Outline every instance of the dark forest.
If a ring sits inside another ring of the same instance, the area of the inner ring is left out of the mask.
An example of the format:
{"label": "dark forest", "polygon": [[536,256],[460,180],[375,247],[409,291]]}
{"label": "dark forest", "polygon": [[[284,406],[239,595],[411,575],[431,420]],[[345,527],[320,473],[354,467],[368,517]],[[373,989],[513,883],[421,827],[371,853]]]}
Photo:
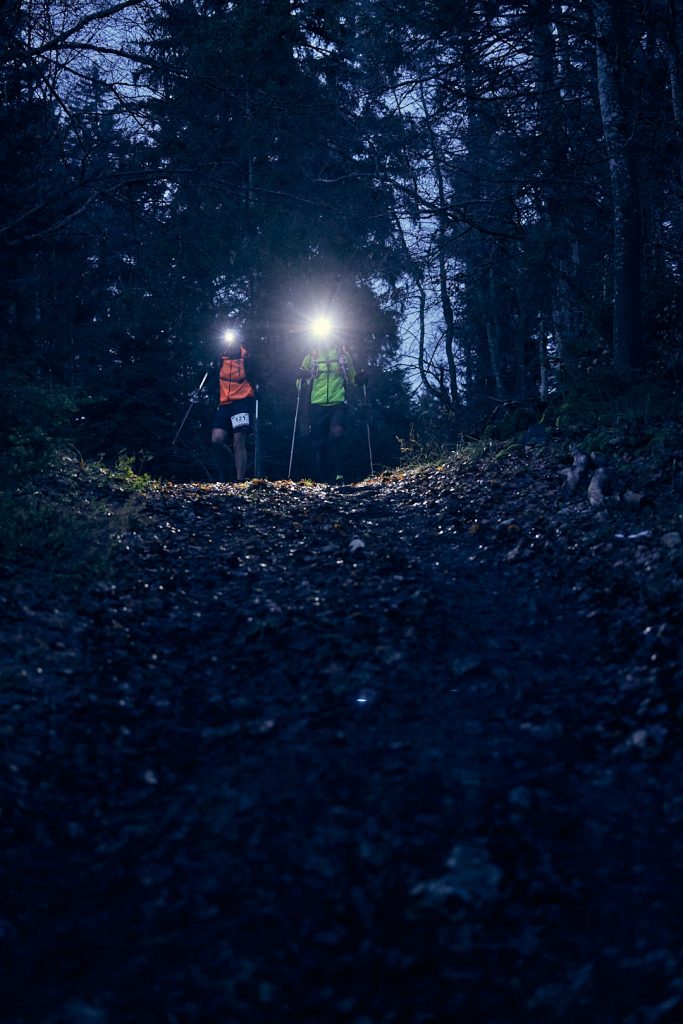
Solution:
{"label": "dark forest", "polygon": [[[674,2],[617,3],[311,3],[260,3],[4,3],[2,10],[2,195],[0,305],[4,372],[3,426],[16,445],[31,449],[61,435],[85,455],[111,459],[123,452],[165,479],[212,479],[213,469],[206,446],[209,394],[175,451],[171,445],[187,399],[216,353],[222,328],[237,322],[263,365],[262,420],[265,476],[284,477],[295,401],[294,376],[308,343],[307,316],[331,309],[358,364],[367,369],[379,465],[396,465],[401,437],[448,443],[480,434],[500,403],[562,402],[587,392],[597,401],[636,383],[634,401],[647,401],[637,383],[646,369],[668,383],[680,360],[681,136],[681,12]],[[361,461],[352,467],[357,480],[369,468]]]}

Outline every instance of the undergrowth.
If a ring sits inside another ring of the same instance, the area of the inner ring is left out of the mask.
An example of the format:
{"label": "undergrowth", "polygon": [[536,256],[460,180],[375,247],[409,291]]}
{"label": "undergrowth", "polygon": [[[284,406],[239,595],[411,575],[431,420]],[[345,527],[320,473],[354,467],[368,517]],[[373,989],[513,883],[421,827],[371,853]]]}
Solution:
{"label": "undergrowth", "polygon": [[79,591],[100,580],[106,579],[112,571],[112,558],[118,538],[130,528],[138,511],[140,494],[155,484],[148,476],[135,474],[130,461],[122,455],[113,469],[94,463],[84,463],[75,452],[67,448],[54,449],[45,450],[39,469],[35,464],[33,451],[29,468],[24,464],[10,486],[11,471],[17,464],[17,450],[0,461],[3,488],[0,492],[0,567],[3,577],[12,580],[23,574],[36,572],[47,585],[56,585],[64,592]]}
{"label": "undergrowth", "polygon": [[80,588],[107,575],[109,564],[113,534],[105,514],[95,509],[75,511],[53,497],[36,494],[0,495],[0,560],[6,568],[28,570],[36,568],[47,581],[57,580],[68,585],[67,589]]}
{"label": "undergrowth", "polygon": [[541,430],[541,443],[552,441],[566,444],[568,449],[610,455],[625,452],[629,458],[639,455],[656,460],[663,454],[668,455],[680,445],[681,425],[680,389],[676,379],[666,380],[652,373],[645,375],[621,372],[609,367],[582,367],[581,377],[565,381],[565,387],[542,401],[536,399],[501,401],[480,425],[474,436],[460,438],[457,443],[451,438],[412,427],[408,436],[400,439],[400,468],[406,470],[437,464],[457,456],[460,461],[473,463],[488,455],[497,460],[525,449],[525,433],[537,425]]}
{"label": "undergrowth", "polygon": [[555,412],[555,427],[591,431],[627,429],[636,425],[640,428],[654,428],[659,424],[680,416],[680,399],[675,382],[660,379],[652,375],[637,375],[604,367],[594,369],[581,377],[580,383],[574,382],[566,389]]}
{"label": "undergrowth", "polygon": [[420,435],[413,424],[407,437],[398,438],[400,457],[400,468],[405,470],[419,468],[423,466],[443,462],[452,457],[458,449],[454,443],[449,443],[438,437],[427,437]]}

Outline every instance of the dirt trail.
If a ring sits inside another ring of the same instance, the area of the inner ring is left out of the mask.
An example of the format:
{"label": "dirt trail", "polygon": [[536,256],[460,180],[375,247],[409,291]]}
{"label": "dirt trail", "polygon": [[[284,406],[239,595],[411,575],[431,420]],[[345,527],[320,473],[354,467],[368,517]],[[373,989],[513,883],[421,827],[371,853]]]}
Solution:
{"label": "dirt trail", "polygon": [[178,486],[149,496],[122,553],[115,586],[101,585],[69,613],[37,604],[25,610],[21,684],[2,698],[12,716],[2,777],[4,852],[0,944],[12,970],[3,1005],[14,1024],[138,1024],[142,1022],[349,1022],[353,1024],[570,1021],[652,1024],[681,1020],[682,874],[680,755],[627,744],[630,727],[617,726],[639,674],[605,642],[605,621],[582,603],[550,541],[515,513],[515,489],[507,490],[496,518],[497,545],[482,540],[491,529],[456,482],[434,476],[336,490],[255,483],[244,488]]}

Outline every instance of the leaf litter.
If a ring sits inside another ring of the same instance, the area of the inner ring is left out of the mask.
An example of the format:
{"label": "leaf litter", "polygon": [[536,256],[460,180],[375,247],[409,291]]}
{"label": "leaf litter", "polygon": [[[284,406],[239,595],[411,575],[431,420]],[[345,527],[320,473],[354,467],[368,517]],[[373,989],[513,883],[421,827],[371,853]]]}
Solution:
{"label": "leaf litter", "polygon": [[254,480],[246,485],[168,485],[150,490],[119,544],[114,577],[71,597],[17,580],[2,592],[2,891],[0,943],[11,981],[2,994],[7,1019],[19,1024],[162,1021],[431,1022],[674,1022],[682,1012],[680,907],[683,855],[681,620],[682,554],[676,542],[678,495],[635,474],[624,485],[649,500],[619,500],[619,481],[589,483],[584,461],[565,473],[558,452],[547,446],[477,463],[459,459],[341,489]]}

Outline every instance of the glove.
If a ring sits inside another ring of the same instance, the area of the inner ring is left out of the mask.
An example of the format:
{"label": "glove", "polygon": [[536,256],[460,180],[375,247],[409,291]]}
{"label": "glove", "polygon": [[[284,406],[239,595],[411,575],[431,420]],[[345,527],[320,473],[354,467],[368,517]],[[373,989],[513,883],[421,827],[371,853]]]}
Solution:
{"label": "glove", "polygon": [[367,375],[365,371],[361,370],[356,373],[355,378],[355,382],[357,386],[362,387],[367,383]]}
{"label": "glove", "polygon": [[297,375],[297,381],[305,382],[311,379],[312,375],[311,371],[303,368],[300,368]]}

